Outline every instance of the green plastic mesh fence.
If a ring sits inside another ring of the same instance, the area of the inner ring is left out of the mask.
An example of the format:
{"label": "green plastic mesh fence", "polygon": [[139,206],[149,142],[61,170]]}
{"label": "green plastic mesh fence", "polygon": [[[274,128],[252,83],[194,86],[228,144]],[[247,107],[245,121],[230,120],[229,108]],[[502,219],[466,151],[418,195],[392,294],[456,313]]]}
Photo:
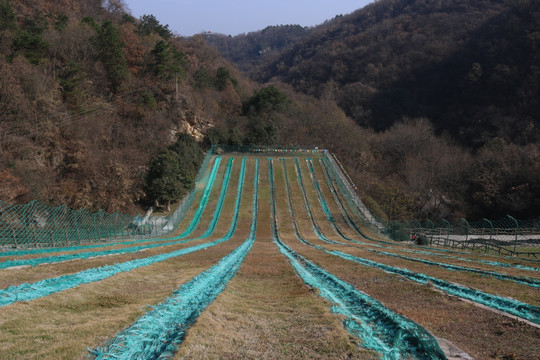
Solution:
{"label": "green plastic mesh fence", "polygon": [[[195,194],[194,188],[184,199],[170,216],[149,216],[122,214],[118,212],[110,214],[104,211],[92,212],[86,209],[77,210],[71,209],[65,206],[53,207],[42,204],[37,201],[33,201],[27,204],[12,204],[0,201],[0,251],[15,248],[43,248],[72,246],[97,242],[110,242],[114,240],[133,238],[147,238],[171,234],[179,225],[193,201]],[[208,166],[215,150],[211,148],[207,153],[196,179],[196,183],[204,183]]]}
{"label": "green plastic mesh fence", "polygon": [[51,247],[79,244],[83,242],[101,241],[125,238],[130,234],[130,224],[134,222],[134,217],[130,215],[117,213],[110,214],[103,211],[91,212],[85,209],[79,210],[72,210],[65,206],[55,207],[50,207],[35,201],[22,205],[11,204],[0,201],[0,247]]}
{"label": "green plastic mesh fence", "polygon": [[441,246],[462,249],[469,249],[487,252],[495,252],[501,255],[522,255],[540,259],[540,220],[517,220],[510,216],[494,221],[486,219],[473,222],[462,219],[452,222],[445,220],[435,223],[428,219],[423,221],[416,220],[408,221],[395,221],[389,223],[388,232],[391,238],[398,241],[404,241],[411,240],[420,245]]}

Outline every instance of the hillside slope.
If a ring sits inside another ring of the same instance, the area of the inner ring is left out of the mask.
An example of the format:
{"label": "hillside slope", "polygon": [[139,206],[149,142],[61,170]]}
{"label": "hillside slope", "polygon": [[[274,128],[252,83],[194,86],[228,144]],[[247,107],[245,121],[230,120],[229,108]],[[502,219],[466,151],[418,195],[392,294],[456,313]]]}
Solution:
{"label": "hillside slope", "polygon": [[0,77],[0,201],[22,203],[36,199],[49,205],[127,212],[138,211],[156,201],[163,205],[180,199],[192,175],[177,169],[195,168],[185,156],[193,147],[174,143],[184,133],[213,144],[315,145],[337,154],[358,186],[361,197],[382,216],[393,219],[418,218],[495,218],[510,214],[519,218],[536,218],[540,210],[540,152],[538,148],[538,46],[538,4],[528,1],[431,2],[383,0],[312,29],[290,26],[270,27],[261,32],[233,38],[216,36],[245,69],[272,81],[263,85],[254,83],[207,45],[208,34],[178,39],[151,14],[135,20],[121,1],[41,0],[0,0]]}
{"label": "hillside slope", "polygon": [[294,44],[304,39],[311,32],[311,28],[305,27],[298,25],[282,25],[278,26],[269,26],[260,31],[237,35],[233,37],[222,34],[210,33],[203,34],[205,41],[210,45],[218,49],[221,55],[228,60],[233,62],[242,70],[248,73],[256,72],[259,64],[267,59],[278,56],[284,51],[291,49]]}
{"label": "hillside slope", "polygon": [[186,133],[201,141],[206,130],[221,119],[238,113],[241,108],[241,98],[252,91],[252,85],[232,66],[197,38],[185,39],[174,37],[170,30],[150,14],[136,20],[119,1],[84,1],[72,0],[54,1],[0,0],[0,78],[0,201],[25,202],[35,199],[56,206],[63,204],[76,208],[103,209],[110,212],[136,210],[147,194],[144,184],[151,160],[160,152],[175,142],[179,133]]}
{"label": "hillside slope", "polygon": [[253,75],[264,82],[275,77],[290,84],[297,90],[319,96],[329,91],[335,95],[339,104],[358,124],[378,130],[385,130],[404,117],[429,117],[438,133],[447,132],[467,146],[479,147],[491,138],[497,136],[518,144],[534,143],[539,140],[540,103],[537,95],[540,91],[540,52],[537,44],[540,31],[540,4],[536,1],[511,1],[485,0],[472,2],[463,0],[452,1],[384,0],[372,4],[349,15],[337,18],[314,29],[291,48],[270,61],[262,62]]}
{"label": "hillside slope", "polygon": [[[207,36],[205,40],[260,81],[284,81],[295,90],[318,97],[321,101],[317,107],[336,102],[347,115],[363,128],[374,129],[375,133],[347,127],[347,136],[339,136],[340,131],[327,132],[328,136],[320,136],[319,132],[343,127],[343,121],[317,110],[296,125],[297,129],[309,128],[301,137],[336,152],[359,184],[363,198],[392,218],[461,218],[501,217],[510,214],[524,218],[538,217],[540,160],[540,102],[537,95],[540,91],[540,54],[537,43],[540,32],[540,4],[536,1],[453,1],[381,0],[345,16],[340,16],[306,32],[283,39],[287,34],[274,29],[237,37]],[[259,54],[252,46],[270,42],[287,43],[287,47],[274,47],[269,54]],[[291,131],[285,141],[300,137]]]}

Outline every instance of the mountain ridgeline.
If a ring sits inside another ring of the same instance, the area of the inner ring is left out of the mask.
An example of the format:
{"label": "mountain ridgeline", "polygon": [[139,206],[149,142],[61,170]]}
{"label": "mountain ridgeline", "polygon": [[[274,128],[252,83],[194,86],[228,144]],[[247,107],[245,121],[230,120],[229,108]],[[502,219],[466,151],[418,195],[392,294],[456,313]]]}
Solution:
{"label": "mountain ridgeline", "polygon": [[[343,110],[359,124],[379,131],[388,129],[405,117],[428,117],[438,133],[448,133],[464,145],[477,148],[493,137],[501,137],[510,142],[524,144],[538,142],[540,134],[540,57],[538,43],[540,39],[540,2],[528,0],[503,1],[491,0],[468,1],[380,0],[347,16],[340,16],[322,25],[291,37],[294,45],[270,48],[282,53],[264,56],[251,50],[258,47],[264,48],[273,41],[267,35],[288,36],[288,27],[279,28],[284,32],[266,30],[225,39],[218,49],[229,48],[235,52],[223,51],[225,57],[248,69],[255,80],[266,81],[276,78],[290,84],[297,90],[320,97],[330,92]],[[215,38],[208,43],[214,44],[219,40]]]}
{"label": "mountain ridgeline", "polygon": [[305,27],[298,25],[280,25],[278,26],[269,26],[260,31],[246,34],[241,34],[233,37],[217,33],[206,33],[202,34],[205,40],[208,44],[217,48],[223,57],[233,62],[242,70],[248,73],[255,72],[261,60],[278,56],[286,49],[291,49],[295,43],[299,42],[309,34],[311,28]]}

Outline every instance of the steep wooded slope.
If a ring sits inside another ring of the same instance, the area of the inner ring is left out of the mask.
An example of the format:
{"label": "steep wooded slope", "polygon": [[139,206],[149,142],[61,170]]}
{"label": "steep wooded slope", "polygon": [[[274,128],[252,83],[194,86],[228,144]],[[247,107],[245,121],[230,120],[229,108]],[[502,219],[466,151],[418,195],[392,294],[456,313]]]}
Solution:
{"label": "steep wooded slope", "polygon": [[64,204],[76,208],[104,209],[111,212],[136,210],[145,195],[144,182],[151,160],[161,151],[175,142],[178,134],[185,132],[201,140],[205,131],[215,122],[240,111],[242,94],[251,92],[252,85],[212,49],[196,38],[186,39],[174,37],[168,28],[150,15],[135,20],[121,1],[84,1],[74,0],[54,1],[0,0],[0,140],[0,201],[24,202],[36,199],[54,205]]}
{"label": "steep wooded slope", "polygon": [[372,4],[349,15],[336,18],[312,30],[304,37],[295,39],[295,46],[269,61],[264,59],[252,76],[263,81],[276,78],[291,84],[295,89],[318,96],[331,92],[342,107],[358,124],[380,130],[387,129],[404,117],[428,117],[439,133],[448,132],[465,145],[477,147],[496,136],[521,144],[537,142],[539,138],[540,103],[537,95],[540,91],[540,55],[538,44],[540,33],[540,4],[536,1],[501,1],[497,0],[465,1],[382,0]]}
{"label": "steep wooded slope", "polygon": [[242,70],[248,73],[253,72],[257,70],[257,65],[266,59],[278,56],[282,52],[290,49],[293,45],[306,37],[312,29],[298,25],[281,25],[279,26],[269,26],[260,31],[237,35],[233,37],[222,34],[207,33],[203,34],[205,41],[210,45],[217,48],[222,56],[233,62]]}

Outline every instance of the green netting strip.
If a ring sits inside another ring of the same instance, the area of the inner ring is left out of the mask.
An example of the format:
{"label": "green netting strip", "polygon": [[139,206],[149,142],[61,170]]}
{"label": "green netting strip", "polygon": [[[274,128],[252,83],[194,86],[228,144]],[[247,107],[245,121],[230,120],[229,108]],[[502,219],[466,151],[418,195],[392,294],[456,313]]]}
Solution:
{"label": "green netting strip", "polygon": [[435,287],[449,294],[464,298],[495,309],[503,311],[530,321],[540,325],[540,308],[535,306],[511,299],[487,293],[460,285],[450,283],[440,279],[420,273],[416,273],[402,268],[395,267],[358,257],[338,251],[332,250],[327,250],[326,252],[363,265],[377,268],[392,274],[402,275],[411,280],[423,284],[431,283]]}
{"label": "green netting strip", "polygon": [[513,264],[500,262],[496,261],[482,260],[481,259],[475,260],[449,255],[441,254],[429,251],[425,251],[405,249],[399,249],[400,251],[418,254],[422,254],[432,256],[440,257],[448,259],[456,259],[462,261],[485,264],[493,266],[509,268],[514,268],[522,270],[535,271],[540,271],[540,268],[531,267],[519,264]]}
{"label": "green netting strip", "polygon": [[[352,198],[353,196],[345,185],[338,173],[339,169],[336,169],[326,156],[322,161],[323,167],[328,173],[335,186],[339,189],[339,192],[347,204],[350,211],[363,226],[379,233],[380,229],[372,224],[364,215],[357,203]],[[356,225],[356,221],[351,221],[354,223],[357,230],[361,236],[369,240],[386,245],[394,244],[396,243],[370,237],[365,234]]]}
{"label": "green netting strip", "polygon": [[357,225],[348,212],[347,212],[342,200],[335,185],[330,176],[329,172],[323,159],[318,159],[325,178],[327,184],[333,197],[336,204],[337,204],[340,211],[346,222],[349,226],[352,229],[358,234],[366,239],[370,239]]}
{"label": "green netting strip", "polygon": [[121,263],[90,269],[73,274],[59,277],[46,279],[30,284],[24,284],[16,286],[10,286],[9,288],[0,290],[0,307],[4,306],[20,301],[27,301],[42,297],[81,285],[102,280],[122,272],[127,272],[142,267],[161,262],[166,260],[172,258],[187,254],[219,244],[225,240],[220,239],[215,241],[167,253]]}
{"label": "green netting strip", "polygon": [[374,250],[367,250],[381,255],[394,257],[410,261],[419,262],[428,265],[441,267],[449,270],[458,271],[463,271],[470,272],[482,275],[489,276],[502,280],[507,280],[533,287],[540,288],[540,280],[528,277],[517,276],[501,273],[456,265],[436,262],[424,259],[417,258],[400,255],[392,253]]}
{"label": "green netting strip", "polygon": [[294,158],[295,169],[296,171],[297,179],[301,192],[304,203],[305,208],[309,217],[314,231],[321,240],[327,243],[345,245],[341,242],[334,241],[326,237],[322,232],[318,224],[311,211],[311,207],[309,201],[307,197],[307,193],[305,189],[303,180],[302,171],[299,163],[298,158]]}
{"label": "green netting strip", "polygon": [[187,331],[201,313],[224,289],[226,285],[238,270],[245,257],[251,248],[256,237],[258,199],[258,160],[255,169],[253,198],[252,203],[252,219],[249,237],[244,243],[209,269],[203,272],[174,292],[172,296],[156,306],[129,327],[121,332],[104,347],[89,351],[99,360],[119,359],[157,359],[172,358],[185,337]]}
{"label": "green netting strip", "polygon": [[[281,159],[283,170],[283,175],[285,183],[285,186],[288,202],[289,207],[288,207],[291,218],[292,224],[295,231],[296,238],[301,242],[307,245],[311,245],[301,236],[297,219],[293,204],[290,185],[288,177],[288,172],[286,163],[285,159]],[[316,245],[313,245],[318,248],[323,249],[323,248]]]}
{"label": "green netting strip", "polygon": [[363,346],[381,353],[384,360],[396,360],[411,357],[417,359],[447,359],[438,344],[431,334],[419,325],[393,312],[376,300],[358,291],[352,286],[296,253],[281,240],[278,231],[272,159],[269,159],[269,179],[271,195],[272,230],[273,238],[281,253],[287,257],[298,274],[305,283],[319,290],[319,295],[333,303],[332,311],[345,316],[344,325],[349,332],[362,339]]}
{"label": "green netting strip", "polygon": [[140,318],[131,326],[117,335],[105,348],[91,351],[95,358],[100,360],[117,359],[147,359],[172,358],[178,347],[184,339],[188,328],[193,324],[200,314],[224,289],[226,285],[237,271],[253,244],[255,237],[249,239],[218,263],[175,291],[170,298],[154,307],[152,311]]}
{"label": "green netting strip", "polygon": [[322,191],[311,159],[306,159],[306,160],[313,184],[316,191],[317,196],[322,209],[328,221],[332,227],[338,234],[342,238],[348,241],[364,245],[376,246],[378,245],[365,243],[351,238],[347,236],[342,232],[333,215],[330,209]]}
{"label": "green netting strip", "polygon": [[367,228],[376,233],[384,233],[386,229],[384,227],[369,210],[363,203],[356,193],[353,187],[356,188],[352,183],[350,178],[335,156],[327,151],[324,151],[324,161],[328,169],[332,175],[350,208],[355,214],[358,220]]}
{"label": "green netting strip", "polygon": [[[28,301],[54,293],[58,292],[84,284],[102,280],[121,272],[126,272],[141,267],[146,266],[169,259],[213,246],[228,240],[232,237],[237,225],[239,207],[242,190],[237,195],[234,220],[229,231],[226,236],[215,241],[167,253],[107,266],[85,270],[75,274],[61,276],[61,277],[45,279],[35,283],[15,286],[0,290],[0,307],[19,301]],[[189,239],[182,242],[192,241]]]}
{"label": "green netting strip", "polygon": [[226,171],[221,189],[221,192],[218,201],[218,205],[212,217],[212,219],[208,228],[202,236],[205,237],[209,236],[213,233],[220,218],[226,193],[227,192],[231,173],[234,160],[234,158],[230,158],[227,165]]}
{"label": "green netting strip", "polygon": [[215,160],[213,169],[210,175],[210,178],[200,201],[199,206],[189,225],[185,231],[178,237],[183,238],[188,236],[194,231],[198,224],[205,209],[208,202],[213,185],[217,175],[217,171],[221,161],[222,157],[216,157]]}

